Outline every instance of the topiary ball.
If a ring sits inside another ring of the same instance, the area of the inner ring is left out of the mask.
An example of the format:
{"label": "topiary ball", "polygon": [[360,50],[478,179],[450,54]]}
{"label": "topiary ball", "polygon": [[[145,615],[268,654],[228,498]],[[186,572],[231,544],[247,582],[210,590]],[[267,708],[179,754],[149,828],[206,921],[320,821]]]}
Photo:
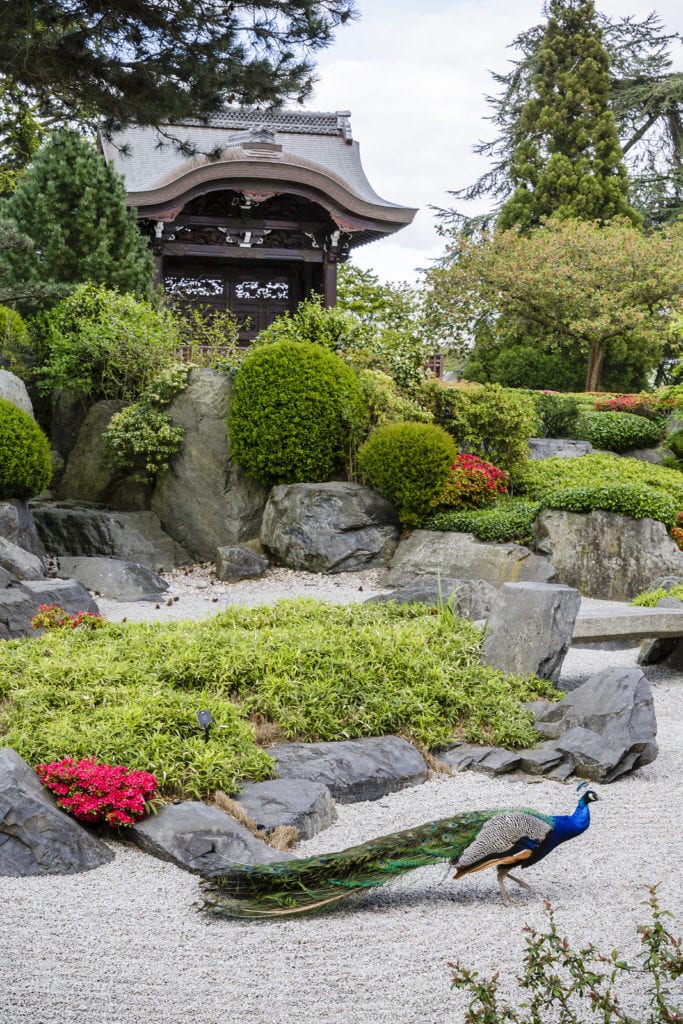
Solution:
{"label": "topiary ball", "polygon": [[47,438],[31,416],[8,401],[0,398],[0,499],[32,497],[45,489],[52,476],[52,467],[49,443]]}
{"label": "topiary ball", "polygon": [[433,424],[407,422],[379,427],[358,450],[358,467],[374,488],[394,505],[402,525],[409,528],[419,526],[432,511],[431,502],[442,489],[458,453],[455,441],[445,429]]}
{"label": "topiary ball", "polygon": [[340,357],[313,343],[282,341],[251,349],[236,375],[228,423],[232,456],[250,476],[266,484],[325,481],[334,475],[348,453],[352,437],[365,428],[368,418],[368,408],[355,373]]}
{"label": "topiary ball", "polygon": [[619,453],[634,449],[654,447],[659,443],[661,430],[658,424],[641,416],[619,411],[603,412],[587,410],[580,412],[574,434],[576,439],[589,441],[595,448]]}

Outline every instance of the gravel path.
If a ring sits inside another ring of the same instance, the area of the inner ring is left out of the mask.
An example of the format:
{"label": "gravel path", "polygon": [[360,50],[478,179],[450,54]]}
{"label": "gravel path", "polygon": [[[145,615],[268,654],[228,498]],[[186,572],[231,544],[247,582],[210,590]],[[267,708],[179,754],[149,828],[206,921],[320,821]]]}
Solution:
{"label": "gravel path", "polygon": [[[561,931],[577,942],[634,954],[637,949],[636,924],[647,921],[643,885],[659,882],[662,904],[675,914],[674,932],[681,932],[683,860],[683,777],[681,761],[683,726],[683,676],[649,667],[659,722],[660,757],[651,765],[602,790],[589,831],[527,872],[537,895],[512,887],[517,906],[503,908],[493,872],[482,872],[455,883],[442,868],[423,869],[328,916],[258,924],[205,919],[192,906],[199,893],[196,878],[118,841],[114,863],[83,875],[37,879],[0,878],[0,1024],[293,1024],[458,1024],[463,1018],[466,996],[451,989],[448,961],[457,960],[484,973],[500,972],[503,990],[508,991],[521,963],[524,925],[544,926],[543,896],[553,902]],[[340,806],[338,823],[300,847],[302,855],[337,849],[467,808],[526,805],[551,813],[567,813],[576,805],[573,785],[465,773],[438,779],[372,803]],[[167,606],[99,604],[110,618],[192,618],[215,611],[222,590],[238,603],[253,604],[298,592],[340,601],[361,599],[381,589],[382,574],[369,572],[333,578],[271,570],[264,581],[221,588],[211,584],[207,568],[173,578],[172,590],[180,599]],[[572,650],[565,662],[564,678],[573,684],[606,665],[635,663],[635,649],[605,652]],[[637,977],[633,999],[639,1000]]]}

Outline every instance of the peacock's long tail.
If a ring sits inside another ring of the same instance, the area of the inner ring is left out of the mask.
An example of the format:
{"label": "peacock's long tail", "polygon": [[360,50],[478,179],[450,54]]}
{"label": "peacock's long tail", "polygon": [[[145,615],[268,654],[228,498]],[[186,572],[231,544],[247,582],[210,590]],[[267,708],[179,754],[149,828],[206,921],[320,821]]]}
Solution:
{"label": "peacock's long tail", "polygon": [[376,839],[340,852],[265,865],[239,866],[204,879],[201,884],[205,897],[203,909],[214,915],[249,918],[274,918],[306,913],[330,907],[344,900],[354,892],[383,884],[411,870],[446,860],[454,863],[475,838],[486,821],[501,812],[496,810],[469,812]]}

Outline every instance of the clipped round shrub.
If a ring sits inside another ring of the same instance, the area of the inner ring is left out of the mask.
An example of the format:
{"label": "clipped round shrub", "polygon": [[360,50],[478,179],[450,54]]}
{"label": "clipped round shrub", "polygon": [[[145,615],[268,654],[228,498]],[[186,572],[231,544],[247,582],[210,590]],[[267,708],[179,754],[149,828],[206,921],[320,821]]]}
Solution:
{"label": "clipped round shrub", "polygon": [[29,414],[4,399],[0,399],[0,499],[11,498],[29,498],[41,492],[48,484],[52,475],[52,467],[49,443],[41,429]]}
{"label": "clipped round shrub", "polygon": [[7,364],[8,369],[23,377],[27,376],[26,360],[30,349],[30,338],[26,324],[18,312],[8,306],[0,305],[0,355],[2,362]]}
{"label": "clipped round shrub", "polygon": [[620,453],[632,449],[655,447],[660,441],[660,428],[656,423],[641,416],[623,412],[605,412],[581,411],[577,421],[576,438],[588,441],[596,448]]}
{"label": "clipped round shrub", "polygon": [[677,519],[679,505],[673,498],[652,487],[624,483],[618,484],[576,487],[558,491],[543,503],[549,508],[581,513],[602,510],[637,519],[644,518],[653,518],[672,528]]}
{"label": "clipped round shrub", "polygon": [[358,451],[358,467],[373,487],[394,505],[402,525],[409,528],[419,526],[430,512],[433,499],[442,489],[458,453],[454,440],[444,429],[434,424],[418,423],[388,424],[375,430]]}
{"label": "clipped round shrub", "polygon": [[313,343],[282,341],[250,350],[236,375],[229,419],[232,456],[250,476],[267,484],[326,481],[342,465],[354,442],[367,426],[368,408],[355,373],[338,356]]}

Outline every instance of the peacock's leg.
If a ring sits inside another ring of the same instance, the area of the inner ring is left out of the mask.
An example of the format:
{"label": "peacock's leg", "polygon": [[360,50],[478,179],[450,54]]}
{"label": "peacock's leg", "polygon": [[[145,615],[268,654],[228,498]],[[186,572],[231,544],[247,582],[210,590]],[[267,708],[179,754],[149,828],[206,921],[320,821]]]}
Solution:
{"label": "peacock's leg", "polygon": [[509,865],[499,865],[497,868],[497,878],[500,889],[503,902],[505,906],[512,906],[513,904],[509,896],[505,887],[504,881],[510,870]]}
{"label": "peacock's leg", "polygon": [[532,893],[536,893],[533,887],[524,881],[508,872],[507,875],[508,878],[513,881],[520,886]]}

